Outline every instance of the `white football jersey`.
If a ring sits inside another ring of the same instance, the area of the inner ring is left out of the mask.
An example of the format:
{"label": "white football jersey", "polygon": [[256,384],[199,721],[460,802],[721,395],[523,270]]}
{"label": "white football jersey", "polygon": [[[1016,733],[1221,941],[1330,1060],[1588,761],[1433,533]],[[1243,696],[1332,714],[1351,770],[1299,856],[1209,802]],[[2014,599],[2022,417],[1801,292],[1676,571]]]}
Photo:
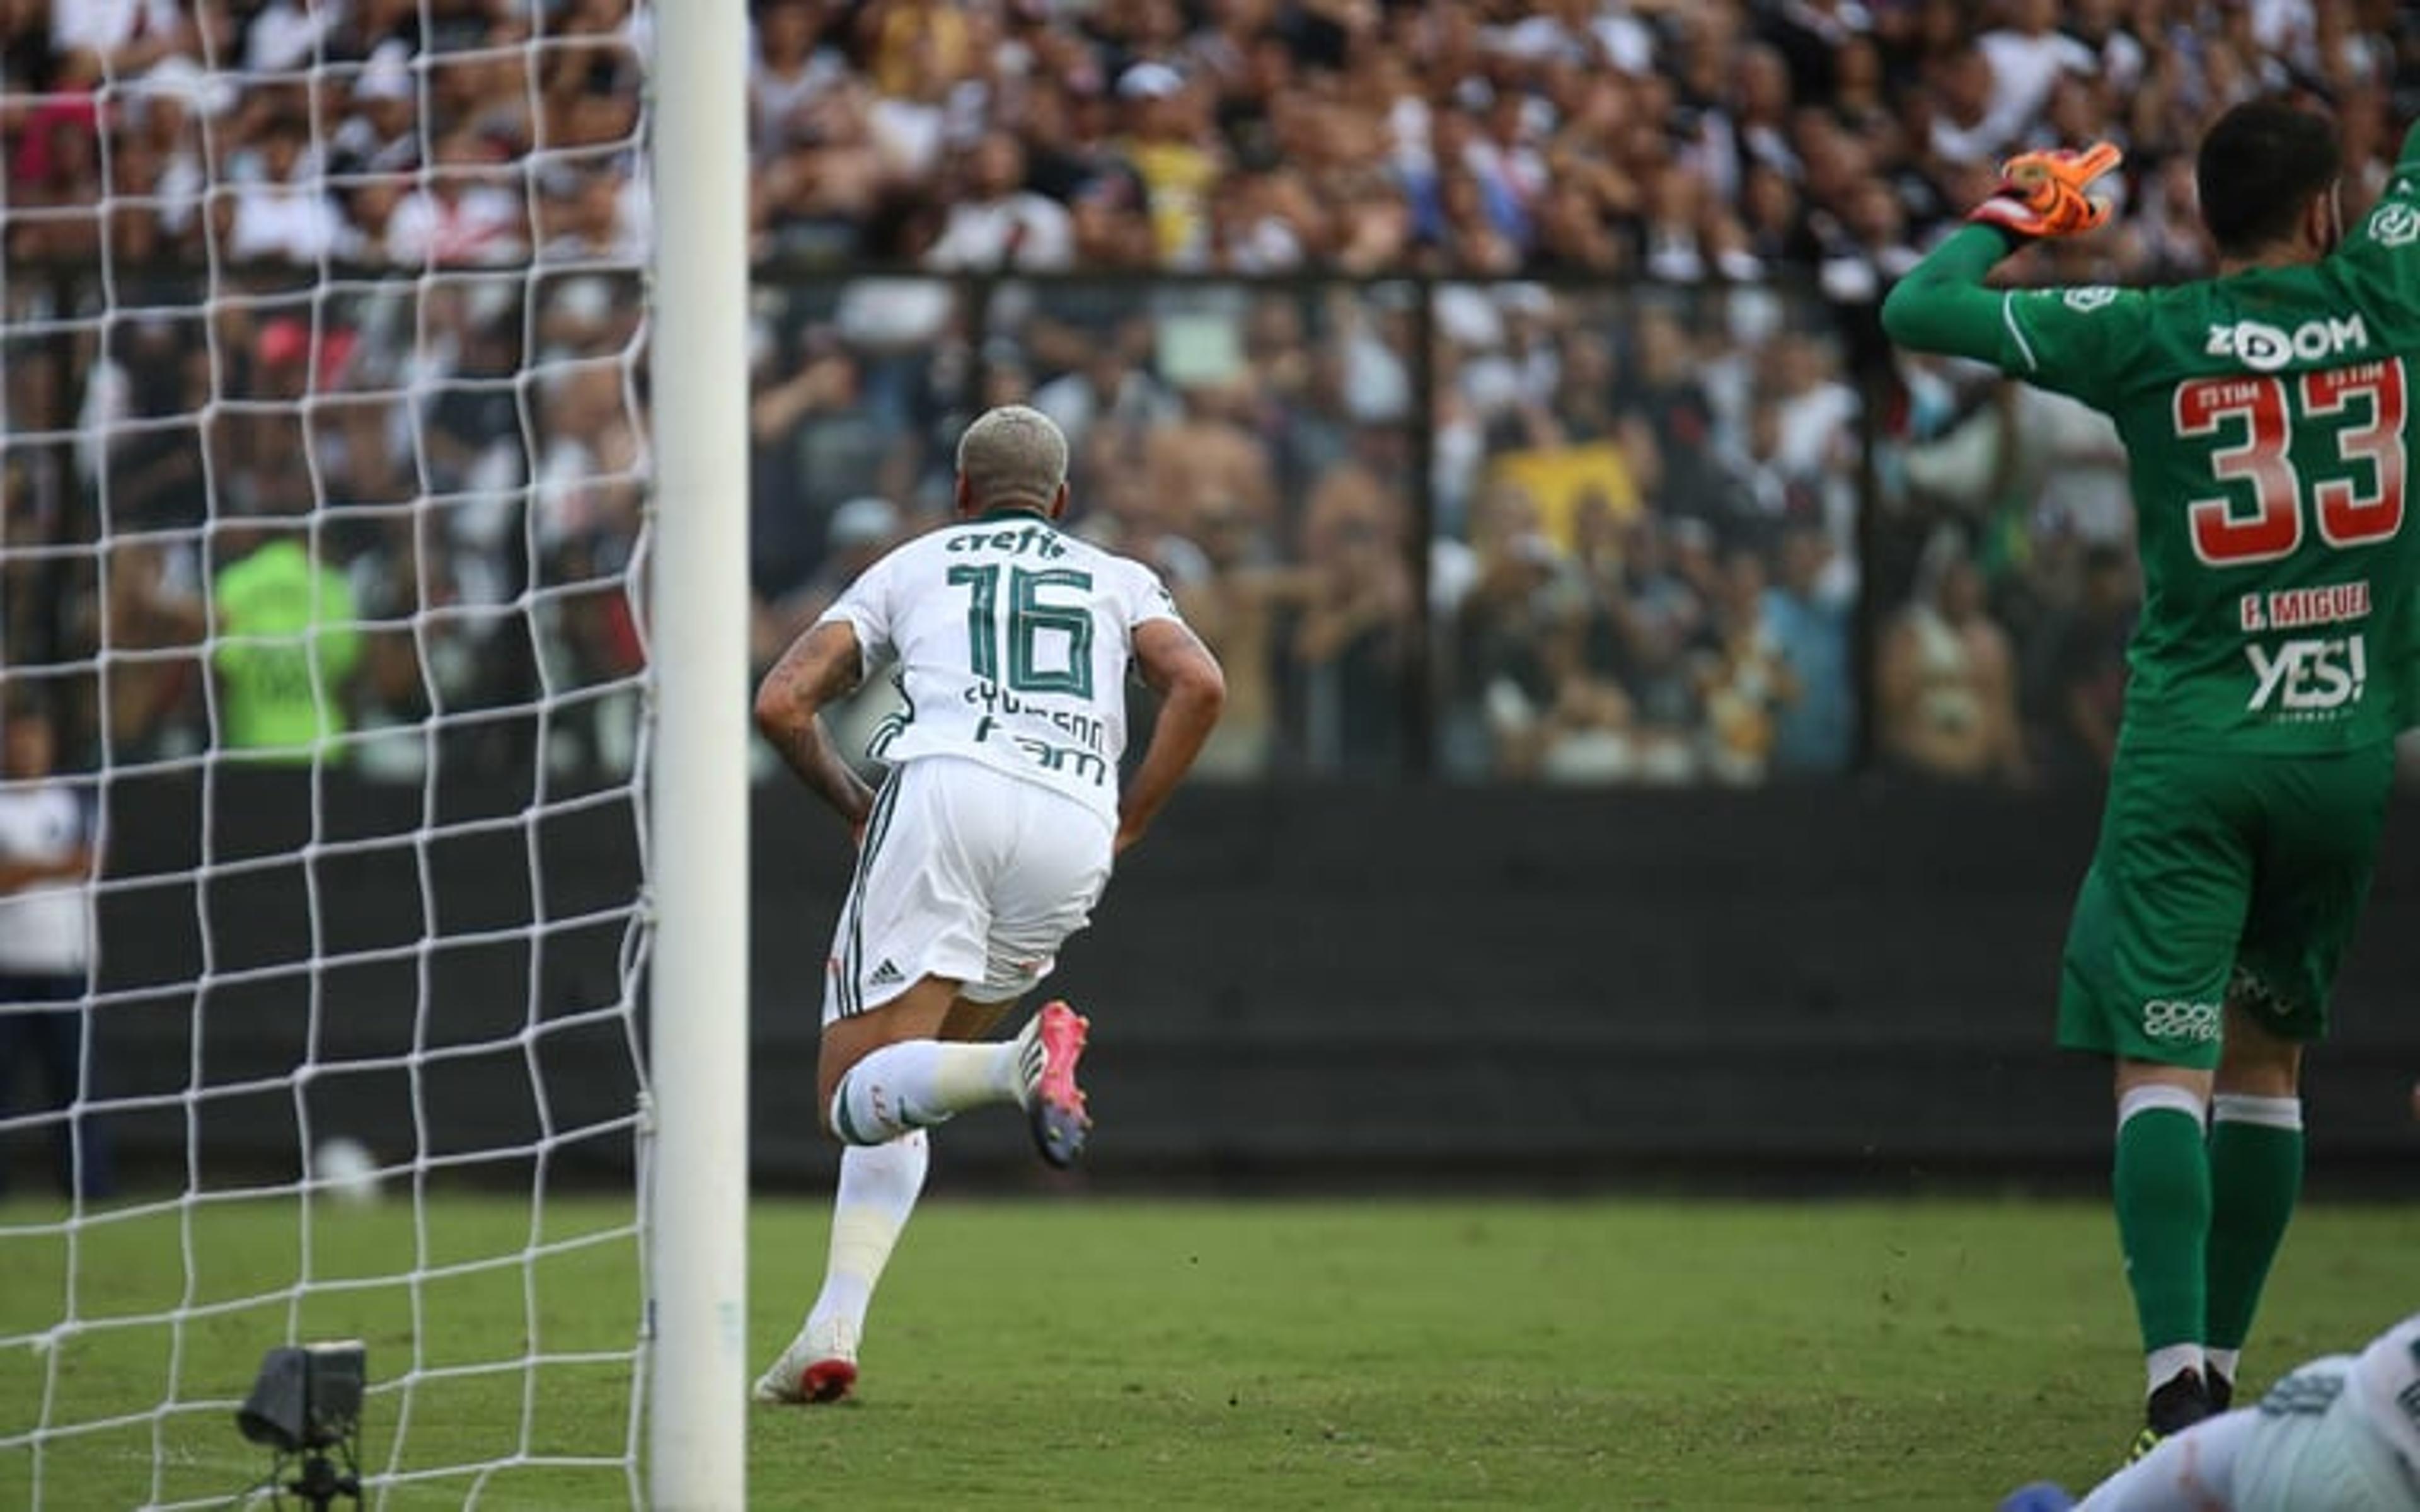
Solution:
{"label": "white football jersey", "polygon": [[869,674],[891,661],[906,707],[869,741],[868,755],[895,764],[935,755],[961,756],[1075,797],[1114,827],[1125,732],[1125,702],[1134,628],[1154,619],[1178,619],[1173,601],[1151,569],[1063,532],[1036,514],[999,511],[937,530],[899,547],[863,572],[818,622],[852,625]]}
{"label": "white football jersey", "polygon": [[2414,1504],[2420,1504],[2420,1313],[2397,1324],[2366,1348],[2350,1367],[2348,1398],[2352,1410],[2397,1458]]}
{"label": "white football jersey", "polygon": [[2359,1357],[2331,1356],[2302,1365],[2269,1392],[2256,1408],[2257,1426],[2236,1458],[2226,1506],[2244,1512],[2420,1512],[2420,1315],[2381,1335]]}
{"label": "white football jersey", "polygon": [[2420,1512],[2420,1315],[2414,1315],[2378,1338],[2360,1356],[2334,1355],[2305,1363],[2281,1380],[2254,1406],[2236,1409],[2173,1435],[2090,1492],[2077,1512]]}

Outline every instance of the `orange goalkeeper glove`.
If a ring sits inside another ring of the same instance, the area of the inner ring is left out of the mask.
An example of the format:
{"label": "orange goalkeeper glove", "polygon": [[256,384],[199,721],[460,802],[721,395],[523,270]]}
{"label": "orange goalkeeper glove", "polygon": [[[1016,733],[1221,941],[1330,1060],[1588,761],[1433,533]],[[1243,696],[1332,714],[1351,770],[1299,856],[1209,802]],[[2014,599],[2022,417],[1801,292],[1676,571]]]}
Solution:
{"label": "orange goalkeeper glove", "polygon": [[2109,202],[2089,196],[2088,186],[2122,162],[2122,151],[2110,143],[2100,141],[2082,152],[2060,150],[2028,152],[2004,163],[1999,192],[1969,213],[1968,220],[1993,225],[2027,239],[2064,237],[2096,229],[2106,223],[2113,212]]}

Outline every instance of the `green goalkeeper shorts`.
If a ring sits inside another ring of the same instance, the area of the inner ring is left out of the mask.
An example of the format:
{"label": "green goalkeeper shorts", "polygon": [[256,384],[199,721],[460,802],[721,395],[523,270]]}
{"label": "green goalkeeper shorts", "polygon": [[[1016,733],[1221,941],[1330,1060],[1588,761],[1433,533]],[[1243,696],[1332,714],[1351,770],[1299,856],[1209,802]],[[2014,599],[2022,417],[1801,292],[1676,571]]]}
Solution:
{"label": "green goalkeeper shorts", "polygon": [[2231,999],[2272,1033],[2300,1042],[2324,1035],[2331,985],[2370,887],[2394,768],[2394,747],[2381,744],[2350,751],[2290,758],[2175,752],[2121,752],[2110,782],[2100,840],[2074,908],[2063,960],[2058,1041],[2063,1047],[2181,1067],[2214,1069],[2220,1057],[2224,1005]]}

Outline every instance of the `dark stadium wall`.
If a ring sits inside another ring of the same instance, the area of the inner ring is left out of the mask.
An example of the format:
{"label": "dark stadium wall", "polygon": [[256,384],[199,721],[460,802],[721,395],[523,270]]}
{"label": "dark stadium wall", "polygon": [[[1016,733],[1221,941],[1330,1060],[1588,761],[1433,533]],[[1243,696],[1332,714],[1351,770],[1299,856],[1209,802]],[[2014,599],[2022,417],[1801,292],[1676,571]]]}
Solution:
{"label": "dark stadium wall", "polygon": [[[1992,1178],[2071,1182],[2098,1172],[2109,1140],[2103,1073],[2047,1045],[2064,912],[2097,818],[2088,794],[2009,795],[1846,784],[1744,793],[1285,786],[1189,791],[1122,869],[1091,931],[1074,941],[1052,985],[1096,1014],[1089,1083],[1101,1127],[1090,1172],[1101,1181],[1526,1185],[1682,1180],[1897,1188]],[[420,1046],[490,1042],[490,1052],[422,1061],[422,1093],[441,1151],[538,1136],[545,1117],[518,1039],[531,1016],[558,1023],[620,990],[621,919],[637,868],[630,813],[620,798],[533,822],[522,792],[444,792],[445,812],[493,821],[426,854],[444,948],[427,950],[421,854],[410,844],[344,845],[419,816],[420,793],[279,772],[223,771],[209,827],[216,872],[204,889],[179,874],[198,861],[202,794],[191,780],[121,782],[113,790],[114,884],[102,902],[104,1088],[164,1101],[118,1121],[128,1165],[179,1157],[183,1119],[198,1121],[206,1176],[290,1169],[299,1134],[290,1088],[178,1102],[198,1051],[214,1088],[289,1070],[317,1025],[323,1054],[376,1063],[316,1079],[302,1094],[318,1133],[353,1133],[391,1160],[412,1149],[411,1052]],[[825,947],[850,858],[838,827],[802,795],[775,786],[757,798],[753,977],[755,1173],[768,1186],[818,1179],[831,1165],[809,1103]],[[2405,1094],[2420,1066],[2420,1021],[2407,1002],[2420,969],[2420,870],[2403,813],[2340,994],[2338,1039],[2310,1065],[2315,1177],[2390,1173],[2420,1152]],[[612,1025],[538,1033],[531,1051],[554,1110],[631,1100],[626,1053]],[[936,1178],[946,1184],[1041,1183],[1014,1119],[970,1117],[945,1135]],[[621,1166],[621,1144],[560,1153],[566,1175]],[[351,960],[312,980],[309,899],[318,895],[320,954]],[[214,980],[205,992],[140,989],[198,975],[206,941]],[[534,909],[552,922],[534,977],[526,929]],[[323,846],[303,854],[316,801]]]}

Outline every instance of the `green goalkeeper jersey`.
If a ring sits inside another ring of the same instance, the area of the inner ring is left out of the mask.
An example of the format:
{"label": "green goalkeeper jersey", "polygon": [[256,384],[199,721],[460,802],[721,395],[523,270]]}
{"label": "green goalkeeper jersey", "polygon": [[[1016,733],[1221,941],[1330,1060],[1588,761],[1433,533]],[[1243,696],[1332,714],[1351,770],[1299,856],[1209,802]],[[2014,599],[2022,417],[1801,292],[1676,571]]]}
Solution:
{"label": "green goalkeeper jersey", "polygon": [[2411,359],[2420,359],[2420,127],[2414,128],[2386,194],[2335,255],[2313,265],[2263,269],[2164,288],[1988,289],[1983,278],[2009,251],[2000,231],[1970,225],[1946,240],[1895,288],[1883,312],[1887,332],[1903,346],[1989,362],[2011,376],[2075,397],[2113,418],[2128,453],[2147,597],[2133,642],[2121,748],[2292,754],[2346,749],[2391,739],[2404,723],[2420,594],[2420,528],[2406,529],[2406,490],[2415,424]]}

